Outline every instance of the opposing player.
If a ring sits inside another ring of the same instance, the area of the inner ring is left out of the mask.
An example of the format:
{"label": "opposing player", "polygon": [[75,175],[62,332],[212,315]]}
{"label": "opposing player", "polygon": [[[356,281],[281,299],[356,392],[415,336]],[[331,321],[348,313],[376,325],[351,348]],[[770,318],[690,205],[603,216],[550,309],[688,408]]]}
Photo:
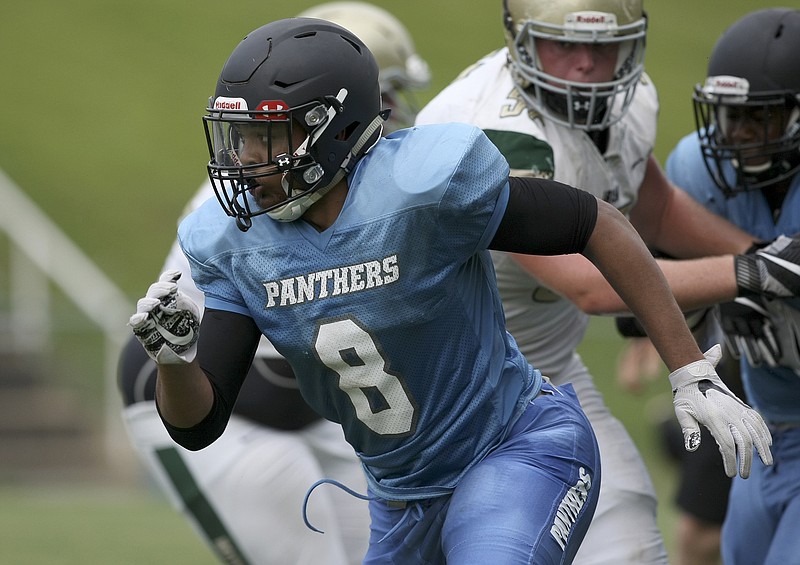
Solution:
{"label": "opposing player", "polygon": [[363,2],[343,1],[321,4],[303,12],[298,16],[317,18],[333,22],[355,33],[369,48],[378,63],[380,70],[379,80],[384,107],[391,109],[391,113],[384,125],[384,134],[413,124],[419,108],[416,94],[429,86],[431,77],[428,64],[417,52],[410,32],[396,17],[380,7]]}
{"label": "opposing player", "polygon": [[[419,112],[417,125],[457,121],[478,125],[507,158],[514,175],[555,179],[588,191],[626,214],[647,244],[677,258],[699,258],[691,261],[658,261],[681,307],[688,311],[735,298],[735,293],[723,283],[735,274],[730,254],[745,252],[753,243],[752,236],[712,214],[668,182],[652,154],[655,140],[658,102],[655,88],[643,70],[647,22],[641,0],[504,0],[501,8],[508,46],[490,54],[469,68]],[[550,257],[493,253],[494,263],[509,330],[525,356],[556,383],[572,383],[597,435],[604,466],[604,476],[597,513],[575,561],[579,563],[666,563],[667,555],[656,519],[656,495],[643,461],[623,426],[609,411],[588,370],[576,351],[591,314],[620,314],[626,307],[589,261],[578,255]],[[737,474],[732,459],[724,462],[727,475]],[[629,268],[626,275],[635,283],[639,273]]]}
{"label": "opposing player", "polygon": [[[158,415],[154,399],[156,366],[133,335],[120,360],[119,382],[125,407],[123,417],[131,443],[148,471],[176,508],[182,511],[221,562],[245,564],[359,564],[367,548],[369,516],[366,503],[336,489],[321,489],[309,511],[312,521],[326,524],[325,535],[319,535],[306,528],[299,511],[309,484],[326,476],[363,491],[367,487],[360,463],[343,437],[340,426],[321,418],[303,401],[291,368],[266,339],[262,339],[224,435],[205,451],[193,452],[181,448],[169,437]],[[413,122],[414,91],[426,87],[430,78],[427,66],[416,52],[409,33],[395,17],[380,8],[362,2],[335,2],[310,8],[303,14],[336,22],[357,34],[379,55],[381,93],[386,107],[392,109],[391,127],[399,127]],[[182,272],[179,288],[202,308],[204,297],[192,281],[188,262],[175,242],[162,269]],[[187,206],[186,214],[214,195],[210,182],[204,183]]]}
{"label": "opposing player", "polygon": [[[774,7],[749,13],[730,26],[717,41],[708,60],[707,79],[695,88],[693,99],[698,130],[682,139],[667,159],[667,173],[703,205],[763,240],[770,240],[783,233],[800,234],[800,27],[800,10]],[[738,352],[742,379],[749,400],[770,425],[775,442],[773,447],[776,464],[769,468],[754,462],[751,478],[745,481],[734,479],[728,500],[727,493],[710,505],[727,509],[722,528],[722,557],[725,565],[795,562],[800,554],[800,541],[796,527],[800,514],[800,399],[800,351],[798,347],[800,313],[793,304],[748,295],[718,308],[731,347]],[[682,530],[696,537],[698,523],[712,542],[719,531],[721,516],[707,517],[700,502],[681,497]],[[702,475],[687,477],[682,489],[698,488],[695,483],[709,480]]]}
{"label": "opposing player", "polygon": [[[189,449],[204,449],[222,434],[262,332],[292,365],[305,400],[324,417],[339,423],[364,464],[370,492],[371,536],[365,563],[570,563],[594,511],[600,477],[599,455],[590,426],[570,386],[553,387],[525,360],[506,330],[488,249],[543,254],[582,253],[593,260],[639,318],[671,371],[676,410],[692,443],[702,422],[711,428],[727,462],[747,476],[754,446],[768,464],[770,435],[756,414],[727,391],[714,373],[715,349],[702,356],[662,275],[640,238],[616,208],[584,192],[553,181],[509,178],[506,161],[480,129],[459,123],[407,129],[380,138],[382,120],[377,64],[366,46],[346,29],[320,20],[300,18],[273,22],[248,34],[225,63],[205,119],[210,154],[209,173],[220,201],[208,201],[180,223],[179,241],[205,298],[205,315],[177,288],[175,271],[164,273],[139,302],[130,326],[159,366],[155,394],[164,424],[176,441]],[[785,273],[771,266],[768,254],[735,259],[759,265],[763,276],[748,285],[760,290]],[[728,257],[727,293],[735,295],[734,257]]]}

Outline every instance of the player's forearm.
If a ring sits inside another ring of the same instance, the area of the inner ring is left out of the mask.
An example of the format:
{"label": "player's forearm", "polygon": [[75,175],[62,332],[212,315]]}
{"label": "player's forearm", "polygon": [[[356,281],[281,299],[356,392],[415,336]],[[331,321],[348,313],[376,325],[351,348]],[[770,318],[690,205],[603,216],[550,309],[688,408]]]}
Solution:
{"label": "player's forearm", "polygon": [[743,253],[752,245],[755,238],[724,218],[706,209],[681,189],[672,185],[662,213],[661,227],[654,241],[648,243],[676,258],[691,258],[729,254]]}
{"label": "player's forearm", "polygon": [[[588,315],[619,315],[630,314],[630,308],[593,264],[577,256],[541,257],[513,255],[515,262],[543,283],[568,299]],[[686,312],[709,307],[718,303],[733,300],[737,292],[732,255],[684,261],[657,260],[681,309]]]}
{"label": "player's forearm", "polygon": [[200,423],[211,411],[214,401],[214,392],[206,376],[196,361],[186,365],[160,365],[158,369],[158,377],[156,385],[156,398],[161,416],[171,425],[177,428],[190,428]]}
{"label": "player's forearm", "polygon": [[[732,254],[692,260],[676,260],[660,259],[656,260],[680,309],[685,312],[708,308],[716,304],[734,300],[738,294]],[[581,296],[571,298],[584,312],[594,315],[613,315],[629,313],[630,308],[614,289],[605,281],[600,281],[589,279]]]}
{"label": "player's forearm", "polygon": [[724,255],[693,260],[678,260],[658,259],[657,263],[664,274],[680,308],[685,312],[709,307],[718,303],[731,301],[737,297],[737,287],[734,266],[734,257],[730,255]]}
{"label": "player's forearm", "polygon": [[633,228],[620,213],[608,204],[602,203],[599,209],[597,224],[584,253],[599,269],[617,293],[641,322],[668,368],[674,370],[703,357],[697,346],[671,291],[666,279],[650,253]]}

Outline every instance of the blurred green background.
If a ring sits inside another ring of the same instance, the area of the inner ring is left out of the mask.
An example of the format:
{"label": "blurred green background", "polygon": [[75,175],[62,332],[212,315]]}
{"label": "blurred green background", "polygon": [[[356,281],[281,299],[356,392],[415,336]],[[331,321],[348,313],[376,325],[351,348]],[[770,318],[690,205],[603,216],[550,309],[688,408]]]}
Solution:
{"label": "blurred green background", "polygon": [[[244,1],[170,0],[164,1],[32,0],[5,5],[0,23],[0,101],[0,167],[105,273],[133,304],[158,273],[185,202],[204,178],[207,155],[200,117],[222,64],[244,34],[270,20],[291,16],[317,3],[303,0],[290,3]],[[118,465],[104,465],[102,456],[61,464],[56,448],[32,437],[27,447],[49,451],[33,466],[14,468],[0,460],[0,561],[14,564],[131,563],[214,563],[209,553],[196,539],[188,524],[175,514],[140,475],[123,442],[113,447],[119,455]],[[672,145],[692,128],[691,87],[703,78],[709,50],[723,29],[746,12],[770,5],[760,0],[651,0],[644,4],[650,18],[646,67],[660,92],[661,108],[656,155],[663,161]],[[425,102],[474,60],[503,44],[500,1],[384,0],[375,2],[396,14],[410,28],[419,52],[430,63],[434,84],[421,97]],[[104,384],[101,335],[53,285],[53,323],[56,339],[42,362],[23,361],[23,371],[73,392],[65,398],[89,425],[102,425],[108,390]],[[652,425],[653,417],[670,404],[666,382],[653,383],[638,397],[622,392],[615,382],[614,368],[621,343],[608,319],[596,319],[581,350],[614,412],[624,421],[645,456],[661,497],[660,522],[671,545],[673,468],[660,451]],[[7,291],[9,274],[1,272],[0,287]],[[3,245],[0,267],[11,254]],[[104,450],[102,446],[83,448],[90,454]],[[4,298],[0,305],[7,308],[12,298]]]}

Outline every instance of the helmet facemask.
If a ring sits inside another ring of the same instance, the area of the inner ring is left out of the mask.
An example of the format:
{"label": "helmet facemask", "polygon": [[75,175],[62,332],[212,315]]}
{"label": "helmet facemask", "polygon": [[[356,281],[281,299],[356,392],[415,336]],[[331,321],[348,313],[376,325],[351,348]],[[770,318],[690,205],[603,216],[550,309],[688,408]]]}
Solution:
{"label": "helmet facemask", "polygon": [[[618,24],[615,13],[583,11],[565,13],[563,23],[557,24],[531,19],[521,19],[515,24],[510,14],[506,19],[509,36],[514,38],[509,43],[510,65],[513,79],[528,107],[555,122],[573,128],[588,131],[604,130],[623,117],[633,98],[636,86],[644,69],[646,22],[644,17],[627,24]],[[559,78],[543,71],[536,44],[541,40],[602,46],[617,45],[617,61],[613,78],[606,82],[575,82]]]}
{"label": "helmet facemask", "polygon": [[[254,111],[241,110],[242,100],[219,98],[212,100],[204,121],[211,160],[208,165],[208,173],[218,199],[227,214],[236,218],[238,226],[244,231],[251,227],[251,217],[266,213],[278,221],[290,221],[296,219],[336,183],[321,184],[325,171],[312,155],[312,149],[341,107],[347,92],[341,91],[338,97],[330,96],[292,109],[280,101],[264,102]],[[281,174],[281,185],[287,197],[281,202],[262,207],[257,203],[253,193],[265,178]],[[263,160],[254,161],[255,153]],[[254,151],[248,144],[256,145]]]}
{"label": "helmet facemask", "polygon": [[[748,81],[743,78],[728,76],[712,76],[702,85],[696,85],[693,97],[695,120],[705,164],[714,181],[727,197],[746,191],[762,189],[786,180],[800,170],[800,99],[785,91],[751,93]],[[726,162],[732,166],[733,174],[724,167]]]}

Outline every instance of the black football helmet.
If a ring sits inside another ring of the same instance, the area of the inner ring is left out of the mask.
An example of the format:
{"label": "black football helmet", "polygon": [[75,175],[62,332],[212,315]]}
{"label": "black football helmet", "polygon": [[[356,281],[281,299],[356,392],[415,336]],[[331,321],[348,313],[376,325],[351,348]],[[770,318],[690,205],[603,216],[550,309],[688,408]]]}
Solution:
{"label": "black football helmet", "polygon": [[[382,113],[377,63],[365,44],[345,28],[330,22],[312,18],[290,18],[269,23],[249,33],[232,52],[220,73],[214,97],[210,98],[204,123],[210,155],[208,174],[221,205],[244,232],[252,225],[252,217],[265,213],[279,221],[295,221],[315,202],[340,181],[378,140],[386,115]],[[279,174],[288,199],[265,208],[258,207],[251,193],[257,178]],[[243,158],[244,140],[255,133],[265,149],[266,161],[257,163]]]}
{"label": "black football helmet", "polygon": [[[800,170],[800,10],[774,8],[752,12],[731,25],[717,41],[710,57],[706,82],[695,86],[693,98],[696,124],[705,163],[714,181],[728,197],[744,191],[765,188],[789,178]],[[747,128],[747,133],[734,133]]]}

